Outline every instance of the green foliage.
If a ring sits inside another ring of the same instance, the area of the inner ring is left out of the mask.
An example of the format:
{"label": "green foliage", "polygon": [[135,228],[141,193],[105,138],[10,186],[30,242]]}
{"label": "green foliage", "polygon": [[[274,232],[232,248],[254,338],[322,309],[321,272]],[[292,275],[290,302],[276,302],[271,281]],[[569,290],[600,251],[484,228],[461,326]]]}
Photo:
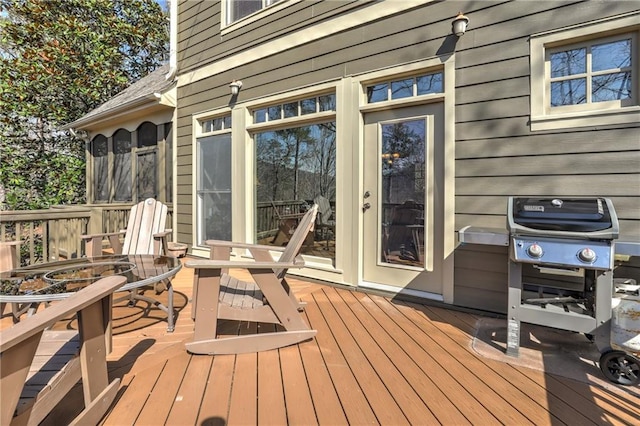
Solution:
{"label": "green foliage", "polygon": [[168,18],[154,0],[0,0],[0,200],[3,209],[33,209],[55,204],[83,202],[84,196],[84,143],[60,127],[81,117],[160,65],[168,53]]}

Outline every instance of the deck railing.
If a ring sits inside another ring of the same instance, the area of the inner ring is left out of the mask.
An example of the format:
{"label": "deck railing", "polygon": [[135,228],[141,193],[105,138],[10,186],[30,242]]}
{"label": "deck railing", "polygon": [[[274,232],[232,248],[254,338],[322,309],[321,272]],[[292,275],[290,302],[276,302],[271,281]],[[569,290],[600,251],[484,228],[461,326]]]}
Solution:
{"label": "deck railing", "polygon": [[[115,232],[126,228],[132,203],[117,204],[54,206],[48,209],[23,211],[0,211],[0,241],[21,241],[20,249],[22,266],[62,259],[80,257],[85,254],[81,236],[86,234]],[[172,223],[171,218],[171,207],[169,207],[168,224]]]}

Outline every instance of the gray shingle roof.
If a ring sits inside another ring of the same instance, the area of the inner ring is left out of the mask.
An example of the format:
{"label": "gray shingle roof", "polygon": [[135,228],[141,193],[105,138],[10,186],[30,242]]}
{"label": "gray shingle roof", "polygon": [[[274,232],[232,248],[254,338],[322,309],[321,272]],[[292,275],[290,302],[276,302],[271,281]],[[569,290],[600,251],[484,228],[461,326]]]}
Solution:
{"label": "gray shingle roof", "polygon": [[[173,79],[167,80],[166,77],[170,69],[169,64],[165,64],[160,67],[145,77],[134,83],[98,107],[89,112],[75,122],[81,121],[86,123],[94,117],[103,116],[111,111],[116,112],[122,107],[138,100],[148,99],[156,93],[162,93],[171,87],[174,83]],[[67,127],[73,127],[74,123],[70,123]]]}

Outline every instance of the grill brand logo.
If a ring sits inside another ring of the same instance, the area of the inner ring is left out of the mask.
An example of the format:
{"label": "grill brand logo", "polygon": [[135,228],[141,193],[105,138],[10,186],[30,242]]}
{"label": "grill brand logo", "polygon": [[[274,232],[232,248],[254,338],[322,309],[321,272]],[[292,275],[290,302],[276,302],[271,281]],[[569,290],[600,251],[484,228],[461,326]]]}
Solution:
{"label": "grill brand logo", "polygon": [[524,211],[529,211],[544,212],[545,210],[544,206],[540,205],[524,205],[523,207]]}

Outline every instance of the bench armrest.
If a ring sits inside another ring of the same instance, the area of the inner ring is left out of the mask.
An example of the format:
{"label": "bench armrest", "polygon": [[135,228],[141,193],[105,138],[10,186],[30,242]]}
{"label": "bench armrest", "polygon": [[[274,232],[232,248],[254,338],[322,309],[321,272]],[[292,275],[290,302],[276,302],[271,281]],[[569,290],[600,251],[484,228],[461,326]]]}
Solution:
{"label": "bench armrest", "polygon": [[305,266],[304,260],[300,256],[293,262],[276,262],[278,261],[269,262],[259,261],[255,262],[233,261],[211,260],[190,260],[184,265],[187,267],[197,269],[245,269],[249,270],[256,269],[278,269],[301,268]]}
{"label": "bench armrest", "polygon": [[234,242],[218,240],[206,240],[205,244],[212,247],[224,247],[233,248],[254,249],[274,251],[280,252],[284,252],[285,247],[281,247],[275,246],[265,245],[246,243]]}

